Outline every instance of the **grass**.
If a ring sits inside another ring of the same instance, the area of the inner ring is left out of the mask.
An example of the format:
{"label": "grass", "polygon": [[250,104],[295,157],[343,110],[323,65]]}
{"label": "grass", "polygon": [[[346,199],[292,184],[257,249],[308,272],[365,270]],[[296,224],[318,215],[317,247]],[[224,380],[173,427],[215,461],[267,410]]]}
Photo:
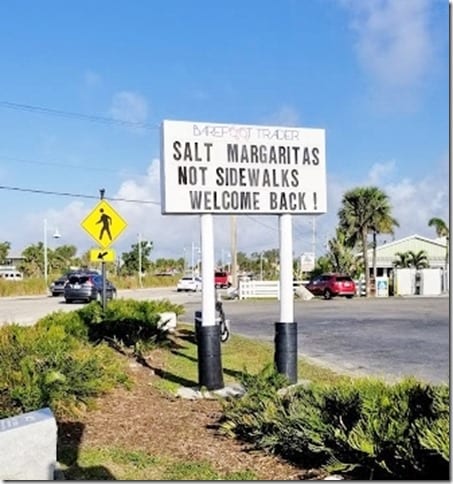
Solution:
{"label": "grass", "polygon": [[157,480],[257,480],[257,476],[250,471],[223,473],[216,472],[209,463],[204,461],[184,461],[172,459],[168,457],[160,457],[151,455],[143,451],[132,450],[116,447],[83,449],[75,460],[71,450],[60,452],[59,461],[69,463],[61,466],[66,480],[140,480],[144,481]]}
{"label": "grass", "polygon": [[[268,364],[272,362],[274,357],[274,347],[271,343],[258,341],[238,336],[233,334],[227,343],[221,345],[221,355],[224,380],[225,384],[237,382],[243,372],[256,374]],[[159,388],[171,392],[175,392],[183,382],[197,386],[198,380],[198,365],[197,346],[193,338],[193,325],[185,324],[179,324],[179,329],[183,336],[183,344],[177,349],[166,354],[165,369],[158,384]],[[305,359],[301,358],[298,363],[298,375],[299,379],[309,380],[326,383],[334,383],[349,377],[335,373],[329,369],[315,365]]]}

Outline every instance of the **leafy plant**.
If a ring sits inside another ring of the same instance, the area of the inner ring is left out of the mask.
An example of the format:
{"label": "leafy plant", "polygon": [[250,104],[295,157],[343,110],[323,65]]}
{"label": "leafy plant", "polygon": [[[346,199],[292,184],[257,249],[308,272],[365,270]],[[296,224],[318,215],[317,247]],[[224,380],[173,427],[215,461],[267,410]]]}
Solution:
{"label": "leafy plant", "polygon": [[226,406],[221,427],[228,433],[253,442],[258,447],[279,454],[292,461],[324,466],[330,471],[341,471],[360,478],[391,478],[395,479],[444,478],[448,475],[449,435],[449,392],[446,386],[431,386],[412,379],[406,379],[392,385],[373,379],[343,380],[334,385],[311,384],[294,386],[280,392],[261,374],[252,382],[254,376],[248,375],[248,393],[239,401],[230,401]]}

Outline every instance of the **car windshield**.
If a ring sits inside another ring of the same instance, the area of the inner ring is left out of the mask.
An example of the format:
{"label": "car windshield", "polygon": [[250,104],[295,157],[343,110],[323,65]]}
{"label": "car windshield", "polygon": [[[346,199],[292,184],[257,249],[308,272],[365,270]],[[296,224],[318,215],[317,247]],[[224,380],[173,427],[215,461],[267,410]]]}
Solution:
{"label": "car windshield", "polygon": [[348,276],[337,276],[336,279],[338,282],[344,282],[346,281],[349,282],[353,280]]}
{"label": "car windshield", "polygon": [[76,284],[77,283],[82,284],[86,283],[89,279],[89,276],[72,276],[69,278],[69,282],[72,284]]}

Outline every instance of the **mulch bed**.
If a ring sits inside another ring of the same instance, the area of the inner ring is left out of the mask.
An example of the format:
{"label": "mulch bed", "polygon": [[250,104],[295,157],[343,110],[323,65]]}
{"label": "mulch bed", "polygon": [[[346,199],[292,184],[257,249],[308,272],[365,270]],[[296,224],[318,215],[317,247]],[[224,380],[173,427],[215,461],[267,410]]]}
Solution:
{"label": "mulch bed", "polygon": [[119,446],[127,449],[144,451],[154,456],[169,457],[185,460],[207,461],[219,472],[253,471],[260,480],[283,480],[322,479],[327,473],[314,469],[302,469],[272,455],[252,449],[249,445],[221,435],[217,429],[217,423],[221,413],[221,406],[218,401],[205,399],[195,400],[187,400],[165,394],[152,386],[153,380],[159,377],[152,370],[136,363],[131,363],[130,367],[134,384],[132,390],[120,388],[98,399],[96,409],[88,411],[77,421],[62,422],[59,426],[59,442],[64,445],[69,444],[75,447],[96,447]]}

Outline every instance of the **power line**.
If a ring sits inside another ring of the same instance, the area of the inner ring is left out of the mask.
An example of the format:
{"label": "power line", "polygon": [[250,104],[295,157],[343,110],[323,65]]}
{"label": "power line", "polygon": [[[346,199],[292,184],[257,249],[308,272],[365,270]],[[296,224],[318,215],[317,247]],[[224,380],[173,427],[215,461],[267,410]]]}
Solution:
{"label": "power line", "polygon": [[117,170],[110,169],[98,167],[94,165],[78,165],[67,163],[49,162],[37,160],[32,160],[7,156],[0,154],[0,159],[21,163],[30,164],[42,165],[49,166],[54,166],[60,168],[88,169],[92,171],[97,171],[113,173],[117,173]]}
{"label": "power line", "polygon": [[[28,188],[16,187],[0,185],[0,190],[6,190],[39,194],[61,196],[76,198],[94,199],[99,200],[99,196],[66,192],[49,191],[45,190]],[[111,201],[126,202],[144,204],[149,204],[160,205],[160,202],[149,200],[138,200],[122,198],[112,198],[106,197],[106,199]]]}
{"label": "power line", "polygon": [[99,116],[54,109],[50,108],[25,104],[9,102],[10,101],[0,101],[0,107],[21,111],[31,112],[62,117],[82,120],[110,125],[116,125],[132,127],[144,129],[155,130],[160,129],[160,126],[141,122],[130,121],[117,118]]}

